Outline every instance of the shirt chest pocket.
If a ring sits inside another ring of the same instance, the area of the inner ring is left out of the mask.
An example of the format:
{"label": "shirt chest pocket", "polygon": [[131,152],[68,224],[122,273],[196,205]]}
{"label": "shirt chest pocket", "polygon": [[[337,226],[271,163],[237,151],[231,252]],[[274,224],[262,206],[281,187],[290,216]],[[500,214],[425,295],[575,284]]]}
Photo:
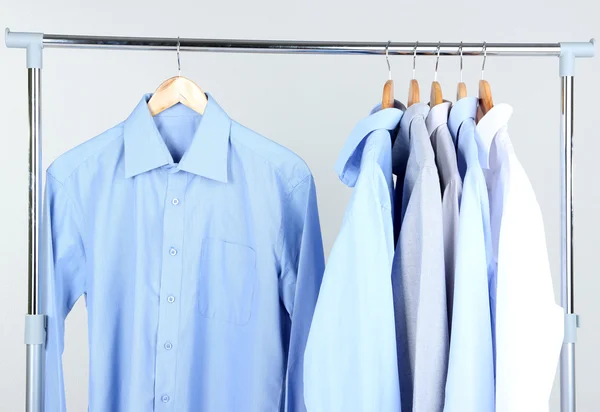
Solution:
{"label": "shirt chest pocket", "polygon": [[205,317],[240,325],[244,325],[250,320],[256,274],[256,255],[254,250],[247,246],[214,239],[204,239],[201,247],[200,266],[197,288],[197,303],[200,314]]}

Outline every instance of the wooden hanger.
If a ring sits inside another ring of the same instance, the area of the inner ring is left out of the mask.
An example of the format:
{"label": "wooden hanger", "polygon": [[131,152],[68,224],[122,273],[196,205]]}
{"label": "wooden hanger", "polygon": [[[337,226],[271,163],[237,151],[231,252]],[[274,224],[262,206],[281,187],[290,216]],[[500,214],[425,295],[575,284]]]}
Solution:
{"label": "wooden hanger", "polygon": [[441,86],[439,82],[435,81],[432,82],[430,97],[430,107],[433,107],[439,104],[443,103],[443,98]]}
{"label": "wooden hanger", "polygon": [[148,102],[148,107],[152,117],[175,105],[180,103],[201,114],[203,114],[208,102],[206,95],[199,86],[187,78],[180,76],[175,76],[163,82],[156,90]]}
{"label": "wooden hanger", "polygon": [[394,107],[394,84],[393,80],[390,79],[385,82],[383,90],[382,105],[382,109],[385,109]]}
{"label": "wooden hanger", "polygon": [[388,41],[385,51],[386,59],[387,64],[389,77],[385,83],[383,88],[382,105],[382,109],[393,108],[394,106],[394,83],[392,79],[391,68],[389,60],[388,49],[389,49],[390,41]]}
{"label": "wooden hanger", "polygon": [[414,48],[413,61],[413,76],[409,84],[409,91],[407,105],[409,107],[416,103],[420,103],[420,90],[418,81],[415,79],[416,61],[416,55],[418,44],[416,41]]}
{"label": "wooden hanger", "polygon": [[437,55],[435,69],[434,81],[432,82],[430,96],[430,107],[433,107],[443,102],[443,98],[441,86],[437,80],[438,66],[439,65],[440,49],[441,43],[439,43],[437,49]]}
{"label": "wooden hanger", "polygon": [[408,107],[409,107],[416,103],[419,103],[420,99],[420,93],[419,84],[417,80],[413,78],[410,82],[409,86]]}
{"label": "wooden hanger", "polygon": [[180,76],[180,60],[179,55],[180,43],[178,37],[177,51],[178,75],[165,80],[156,90],[148,102],[148,108],[152,116],[154,116],[175,105],[180,103],[186,106],[200,114],[203,114],[208,102],[208,98],[202,89],[194,82],[184,77]]}
{"label": "wooden hanger", "polygon": [[467,90],[466,85],[464,82],[460,82],[458,83],[457,92],[457,100],[463,99],[463,98],[467,97]]}
{"label": "wooden hanger", "polygon": [[486,43],[484,41],[483,47],[484,57],[482,67],[482,78],[479,82],[479,91],[478,89],[479,97],[479,101],[480,117],[482,117],[494,106],[492,96],[491,88],[488,82],[485,80],[483,78],[487,53]]}
{"label": "wooden hanger", "polygon": [[458,83],[457,90],[457,98],[456,96],[457,101],[466,97],[467,97],[467,89],[466,84],[462,81],[463,77],[462,75],[463,73],[463,55],[462,40],[459,47],[460,57],[460,82]]}
{"label": "wooden hanger", "polygon": [[491,89],[490,85],[487,81],[483,79],[479,81],[479,105],[484,115],[494,106],[493,101]]}

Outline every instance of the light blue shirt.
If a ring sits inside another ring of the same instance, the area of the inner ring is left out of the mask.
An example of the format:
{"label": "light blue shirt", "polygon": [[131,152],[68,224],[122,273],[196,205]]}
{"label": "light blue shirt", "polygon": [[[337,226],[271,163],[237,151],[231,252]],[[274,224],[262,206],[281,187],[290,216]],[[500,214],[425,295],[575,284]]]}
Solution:
{"label": "light blue shirt", "polygon": [[341,152],[335,168],[343,182],[354,189],[340,231],[329,257],[308,340],[305,356],[305,400],[308,412],[400,412],[400,403],[391,272],[394,249],[393,224],[392,220],[393,198],[391,132],[398,124],[402,116],[401,104],[397,103],[396,107],[374,112],[355,127]]}
{"label": "light blue shirt", "polygon": [[150,95],[145,95],[127,120],[59,157],[47,170],[41,270],[43,313],[48,315],[45,373],[45,412],[65,411],[65,400],[61,357],[64,347],[64,319],[80,296],[86,295],[90,348],[89,405],[90,412],[226,412],[305,411],[303,400],[303,353],[324,268],[324,260],[313,177],[305,163],[293,153],[230,119],[210,95],[203,116],[179,104],[152,118],[146,103]]}
{"label": "light blue shirt", "polygon": [[486,183],[479,159],[474,120],[477,108],[477,97],[466,97],[458,101],[451,110],[448,124],[455,141],[457,140],[459,170],[463,178],[463,188],[459,218],[452,320],[452,327],[448,373],[446,384],[444,412],[493,412],[495,403],[494,360],[493,353],[492,326],[488,284],[493,274],[493,255],[489,203]]}

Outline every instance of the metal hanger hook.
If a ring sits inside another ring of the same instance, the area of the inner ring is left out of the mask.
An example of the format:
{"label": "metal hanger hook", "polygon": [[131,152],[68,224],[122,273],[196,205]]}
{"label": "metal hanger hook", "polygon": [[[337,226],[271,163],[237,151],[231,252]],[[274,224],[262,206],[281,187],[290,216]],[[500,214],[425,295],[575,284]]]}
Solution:
{"label": "metal hanger hook", "polygon": [[413,52],[413,68],[412,77],[413,81],[415,79],[416,63],[416,57],[417,53],[418,41],[416,41],[415,44]]}
{"label": "metal hanger hook", "polygon": [[388,54],[390,43],[391,45],[391,40],[388,40],[385,50],[386,62],[387,62],[388,70],[388,74],[389,80],[392,80],[392,76],[391,67],[389,59],[389,52]]}
{"label": "metal hanger hook", "polygon": [[460,64],[460,81],[462,84],[463,80],[463,42],[461,41],[459,46]]}
{"label": "metal hanger hook", "polygon": [[439,62],[441,47],[441,40],[438,44],[436,51],[437,55],[436,60],[434,77],[434,81],[437,81],[437,76],[438,72]]}
{"label": "metal hanger hook", "polygon": [[178,77],[180,77],[181,73],[180,54],[180,39],[178,35],[177,40],[177,59],[178,73]]}
{"label": "metal hanger hook", "polygon": [[481,74],[481,78],[483,81],[484,77],[484,73],[487,56],[487,46],[485,40],[483,43],[483,54],[484,56],[482,64]]}

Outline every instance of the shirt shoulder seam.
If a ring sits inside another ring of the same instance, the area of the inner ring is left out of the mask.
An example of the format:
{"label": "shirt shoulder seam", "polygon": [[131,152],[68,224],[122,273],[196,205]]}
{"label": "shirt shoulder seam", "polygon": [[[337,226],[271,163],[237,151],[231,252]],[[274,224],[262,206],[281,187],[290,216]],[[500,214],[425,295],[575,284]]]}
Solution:
{"label": "shirt shoulder seam", "polygon": [[257,156],[261,158],[271,166],[285,181],[288,186],[289,191],[286,196],[290,195],[298,185],[302,184],[307,178],[311,176],[311,173],[309,172],[298,182],[296,184],[292,184],[291,180],[284,174],[280,167],[279,167],[271,160],[258,152],[244,142],[237,138],[232,135],[231,134],[230,138],[247,149],[251,151]]}
{"label": "shirt shoulder seam", "polygon": [[[66,186],[62,183],[52,174],[48,170],[47,175],[49,176],[60,185],[60,187],[64,192],[67,198],[72,205],[76,208],[78,213],[83,221],[82,223],[86,226],[85,217],[83,213],[82,214],[82,209],[79,203],[75,201]],[[85,249],[85,238],[84,233],[81,227],[77,224],[79,230],[82,236],[82,241],[84,244]]]}
{"label": "shirt shoulder seam", "polygon": [[[283,259],[285,244],[284,219],[283,218],[285,213],[282,209],[282,218],[280,224],[279,234],[278,236],[281,240],[281,244],[279,254],[279,258],[281,262]],[[295,192],[296,189],[310,178],[312,177],[310,173],[299,182],[295,185],[285,197],[283,201],[284,211],[290,199]],[[297,256],[294,256],[293,259],[286,259],[283,266],[281,267],[281,271],[280,282],[287,278],[288,269],[290,262],[295,260]]]}
{"label": "shirt shoulder seam", "polygon": [[[85,216],[82,211],[80,204],[74,200],[67,187],[62,183],[51,173],[47,170],[47,175],[55,181],[59,185],[61,190],[64,192],[66,197],[69,202],[78,213],[82,220],[82,224],[86,227]],[[83,256],[84,262],[87,262],[87,254],[86,237],[85,233],[79,223],[76,219],[75,223],[80,235],[83,248]],[[87,275],[86,264],[84,264],[84,292],[87,292]],[[69,310],[76,302],[76,301],[71,304]]]}
{"label": "shirt shoulder seam", "polygon": [[[382,209],[390,211],[392,210],[390,206],[389,208],[384,202],[383,203],[375,190],[375,189],[374,185],[369,185],[371,189],[372,193],[377,205],[381,207]],[[383,170],[379,167],[373,167],[372,176],[371,176],[374,181],[378,180],[378,176],[377,175],[379,171],[383,176]],[[385,184],[386,184],[387,187],[387,181]],[[390,198],[390,202],[391,204],[391,200]]]}

